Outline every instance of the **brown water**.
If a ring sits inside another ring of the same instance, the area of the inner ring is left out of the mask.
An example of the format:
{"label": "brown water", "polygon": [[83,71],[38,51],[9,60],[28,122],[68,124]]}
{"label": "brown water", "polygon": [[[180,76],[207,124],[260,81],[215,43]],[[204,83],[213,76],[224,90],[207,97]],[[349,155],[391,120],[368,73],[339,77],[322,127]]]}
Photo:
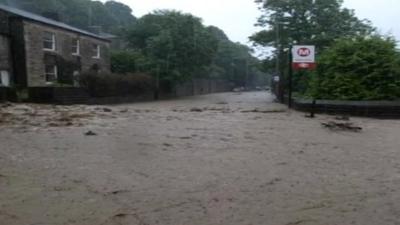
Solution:
{"label": "brown water", "polygon": [[[400,121],[351,118],[353,123],[364,128],[361,133],[331,131],[321,127],[321,122],[331,121],[333,117],[319,116],[315,119],[308,119],[301,113],[286,110],[285,106],[272,103],[272,97],[266,92],[229,93],[201,96],[168,101],[111,106],[71,106],[15,105],[0,108],[0,225],[243,225],[315,225],[338,225],[357,224],[361,225],[400,224]],[[83,135],[92,130],[96,136]]]}

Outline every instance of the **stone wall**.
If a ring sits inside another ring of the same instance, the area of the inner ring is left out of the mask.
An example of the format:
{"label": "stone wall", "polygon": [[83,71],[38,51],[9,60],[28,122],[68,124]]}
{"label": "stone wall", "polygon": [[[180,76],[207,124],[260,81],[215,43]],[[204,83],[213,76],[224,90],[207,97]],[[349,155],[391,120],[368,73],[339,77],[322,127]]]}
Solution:
{"label": "stone wall", "polygon": [[0,102],[4,102],[8,100],[7,93],[7,89],[3,87],[0,87]]}
{"label": "stone wall", "polygon": [[12,81],[16,87],[22,87],[22,88],[27,86],[27,80],[26,61],[25,46],[23,22],[21,18],[15,17],[9,17],[10,31],[10,40],[11,44],[10,47],[13,65],[12,64],[12,68],[13,74]]}
{"label": "stone wall", "polygon": [[[109,42],[73,32],[39,23],[25,20],[23,23],[24,29],[25,48],[26,55],[27,81],[28,87],[41,87],[50,86],[46,83],[45,74],[45,62],[53,60],[59,69],[58,77],[69,77],[72,79],[73,71],[77,70],[81,72],[81,73],[95,68],[100,71],[109,72],[110,70],[110,54],[109,50],[110,44]],[[45,32],[50,32],[55,34],[56,38],[56,51],[51,51],[43,50],[43,37]],[[72,41],[75,39],[80,40],[80,55],[78,56],[72,54]],[[101,49],[101,55],[100,59],[93,58],[93,44],[99,45]]]}
{"label": "stone wall", "polygon": [[8,35],[9,33],[9,22],[8,18],[9,14],[7,12],[0,10],[0,34],[4,34]]}
{"label": "stone wall", "polygon": [[9,38],[5,36],[0,34],[0,70],[6,70],[10,72],[11,68],[11,62],[10,47],[10,43]]}
{"label": "stone wall", "polygon": [[[10,31],[8,15],[6,12],[0,10],[0,86],[9,85],[11,76],[7,78],[1,77],[1,72],[2,74],[5,70],[10,76],[12,73],[13,68],[11,52],[10,50],[11,44],[9,36],[10,35]],[[6,79],[8,81],[6,81],[2,79]]]}
{"label": "stone wall", "polygon": [[175,95],[176,97],[180,97],[198,95],[209,94],[214,93],[231,91],[233,87],[229,82],[225,80],[211,79],[194,79],[181,84],[180,84],[175,87]]}

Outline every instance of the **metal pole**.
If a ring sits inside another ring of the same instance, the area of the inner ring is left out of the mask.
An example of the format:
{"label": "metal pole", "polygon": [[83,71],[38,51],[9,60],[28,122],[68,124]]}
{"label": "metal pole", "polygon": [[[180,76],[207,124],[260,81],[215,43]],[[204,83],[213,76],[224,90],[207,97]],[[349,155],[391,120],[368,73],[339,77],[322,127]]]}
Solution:
{"label": "metal pole", "polygon": [[275,84],[274,84],[276,88],[275,93],[279,101],[279,102],[284,103],[284,74],[282,70],[281,69],[281,65],[282,47],[280,34],[281,32],[281,25],[279,21],[276,21],[275,27],[276,31],[276,76],[279,76],[279,82],[278,82]]}
{"label": "metal pole", "polygon": [[249,82],[250,84],[249,79],[249,71],[248,64],[248,60],[246,57],[245,61],[246,65],[246,89],[249,88]]}
{"label": "metal pole", "polygon": [[289,53],[288,51],[289,57],[289,61],[288,65],[289,67],[288,76],[289,82],[288,80],[289,85],[288,90],[288,107],[291,108],[292,108],[292,88],[293,70],[292,63],[293,59],[292,50],[292,46],[289,47]]}
{"label": "metal pole", "polygon": [[276,60],[276,71],[277,75],[279,75],[280,69],[280,52],[281,54],[280,45],[280,27],[279,22],[276,22],[276,29],[275,27],[276,31],[276,47],[275,45],[277,53]]}
{"label": "metal pole", "polygon": [[159,100],[160,84],[160,69],[158,64],[157,69],[156,84],[156,89],[154,93],[154,100]]}
{"label": "metal pole", "polygon": [[310,118],[314,118],[315,116],[316,101],[315,97],[312,102],[311,110],[310,114]]}

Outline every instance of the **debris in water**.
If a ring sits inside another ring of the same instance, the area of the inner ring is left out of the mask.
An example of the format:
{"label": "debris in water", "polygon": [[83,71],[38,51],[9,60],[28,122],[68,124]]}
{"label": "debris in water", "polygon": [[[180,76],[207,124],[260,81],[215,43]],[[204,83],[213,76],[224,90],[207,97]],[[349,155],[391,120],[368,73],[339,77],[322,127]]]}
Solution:
{"label": "debris in water", "polygon": [[339,116],[335,117],[336,120],[347,121],[351,120],[350,119],[350,117],[348,116],[346,116],[342,115],[344,116]]}
{"label": "debris in water", "polygon": [[162,144],[166,147],[172,147],[174,145],[167,143]]}
{"label": "debris in water", "polygon": [[362,131],[362,128],[357,126],[354,126],[354,124],[349,122],[343,123],[331,121],[330,122],[324,123],[322,123],[322,127],[323,126],[326,128],[333,130],[350,131],[354,132],[358,132]]}
{"label": "debris in water", "polygon": [[194,112],[203,112],[203,109],[199,108],[193,108],[189,111]]}
{"label": "debris in water", "polygon": [[124,109],[119,112],[124,113],[126,113],[130,111],[128,109]]}
{"label": "debris in water", "polygon": [[315,118],[315,115],[307,114],[304,116],[307,118]]}
{"label": "debris in water", "polygon": [[115,190],[117,191],[113,191],[105,193],[104,195],[116,195],[130,192],[127,190]]}
{"label": "debris in water", "polygon": [[84,134],[87,136],[97,136],[97,133],[93,132],[94,131],[89,131]]}
{"label": "debris in water", "polygon": [[113,216],[115,218],[122,218],[128,216],[129,214],[124,213],[120,213]]}
{"label": "debris in water", "polygon": [[2,104],[1,103],[0,108],[5,108],[13,106],[11,103],[7,102]]}
{"label": "debris in water", "polygon": [[245,113],[283,113],[287,111],[283,109],[265,110],[255,109],[254,109],[252,110],[245,110],[240,112]]}
{"label": "debris in water", "polygon": [[103,108],[103,111],[106,112],[112,112],[112,109],[107,108]]}
{"label": "debris in water", "polygon": [[179,138],[183,140],[192,139],[192,137],[188,137],[184,136],[186,137],[181,137]]}

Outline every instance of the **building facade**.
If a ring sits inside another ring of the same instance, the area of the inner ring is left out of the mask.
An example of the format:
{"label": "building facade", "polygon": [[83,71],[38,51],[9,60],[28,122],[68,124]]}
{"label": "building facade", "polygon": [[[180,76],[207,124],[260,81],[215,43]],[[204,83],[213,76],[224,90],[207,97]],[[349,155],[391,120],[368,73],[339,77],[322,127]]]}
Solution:
{"label": "building facade", "polygon": [[0,86],[5,87],[30,88],[68,86],[79,86],[79,78],[80,74],[90,71],[96,73],[110,71],[110,41],[103,37],[62,23],[21,10],[1,5],[0,6]]}

